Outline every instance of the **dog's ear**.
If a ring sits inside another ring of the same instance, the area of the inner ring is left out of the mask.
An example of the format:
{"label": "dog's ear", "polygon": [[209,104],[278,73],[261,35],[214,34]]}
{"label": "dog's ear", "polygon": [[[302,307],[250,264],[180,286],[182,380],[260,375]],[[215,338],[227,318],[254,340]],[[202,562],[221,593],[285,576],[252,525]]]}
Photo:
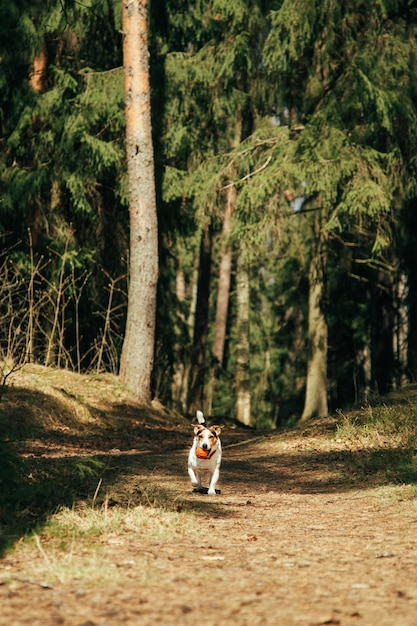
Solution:
{"label": "dog's ear", "polygon": [[194,425],[194,434],[197,435],[202,431],[204,430],[204,426],[200,425],[196,425],[195,427]]}
{"label": "dog's ear", "polygon": [[215,425],[210,428],[211,432],[212,431],[218,436],[220,436],[222,428],[221,426]]}

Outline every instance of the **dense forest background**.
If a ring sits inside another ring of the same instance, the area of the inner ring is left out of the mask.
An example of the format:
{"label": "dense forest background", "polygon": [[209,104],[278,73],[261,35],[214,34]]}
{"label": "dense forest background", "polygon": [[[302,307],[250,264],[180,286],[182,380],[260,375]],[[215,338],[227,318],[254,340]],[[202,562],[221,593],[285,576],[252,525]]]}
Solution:
{"label": "dense forest background", "polygon": [[[149,5],[149,34],[160,261],[153,394],[170,408],[189,414],[200,408],[216,417],[227,416],[256,427],[282,426],[367,399],[417,379],[417,11],[413,0],[269,0],[151,1]],[[0,5],[0,357],[17,363],[26,360],[77,371],[118,372],[126,318],[129,250],[129,222],[126,172],[121,15],[120,0],[52,1],[22,0]]]}

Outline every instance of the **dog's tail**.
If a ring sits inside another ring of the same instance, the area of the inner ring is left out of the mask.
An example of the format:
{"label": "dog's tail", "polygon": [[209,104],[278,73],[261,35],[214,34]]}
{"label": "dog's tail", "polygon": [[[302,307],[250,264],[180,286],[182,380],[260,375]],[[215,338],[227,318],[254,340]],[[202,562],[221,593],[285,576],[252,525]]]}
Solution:
{"label": "dog's tail", "polygon": [[206,421],[204,416],[202,412],[203,411],[197,410],[196,413],[196,415],[198,423],[204,426],[206,425]]}

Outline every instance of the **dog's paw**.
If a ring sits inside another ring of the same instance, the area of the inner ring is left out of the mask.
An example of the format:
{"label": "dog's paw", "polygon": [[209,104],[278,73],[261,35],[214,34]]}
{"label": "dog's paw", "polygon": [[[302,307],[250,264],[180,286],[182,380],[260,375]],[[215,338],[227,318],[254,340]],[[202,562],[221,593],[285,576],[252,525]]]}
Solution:
{"label": "dog's paw", "polygon": [[193,489],[193,493],[207,494],[208,492],[208,488],[206,487],[201,486],[197,486]]}
{"label": "dog's paw", "polygon": [[210,489],[207,491],[208,495],[216,495],[221,494],[221,490],[217,489]]}

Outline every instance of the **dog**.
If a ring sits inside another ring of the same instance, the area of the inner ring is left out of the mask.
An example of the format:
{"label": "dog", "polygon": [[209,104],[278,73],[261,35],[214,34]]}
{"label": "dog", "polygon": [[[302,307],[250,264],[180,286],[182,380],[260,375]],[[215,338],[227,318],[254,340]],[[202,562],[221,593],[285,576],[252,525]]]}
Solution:
{"label": "dog", "polygon": [[[221,442],[219,436],[221,432],[221,427],[216,425],[208,428],[202,411],[197,411],[197,419],[199,424],[194,427],[194,439],[193,444],[189,452],[188,463],[188,473],[195,491],[214,495],[219,492],[216,487],[219,477],[222,453]],[[206,478],[208,482],[208,487],[203,487],[202,483]]]}

